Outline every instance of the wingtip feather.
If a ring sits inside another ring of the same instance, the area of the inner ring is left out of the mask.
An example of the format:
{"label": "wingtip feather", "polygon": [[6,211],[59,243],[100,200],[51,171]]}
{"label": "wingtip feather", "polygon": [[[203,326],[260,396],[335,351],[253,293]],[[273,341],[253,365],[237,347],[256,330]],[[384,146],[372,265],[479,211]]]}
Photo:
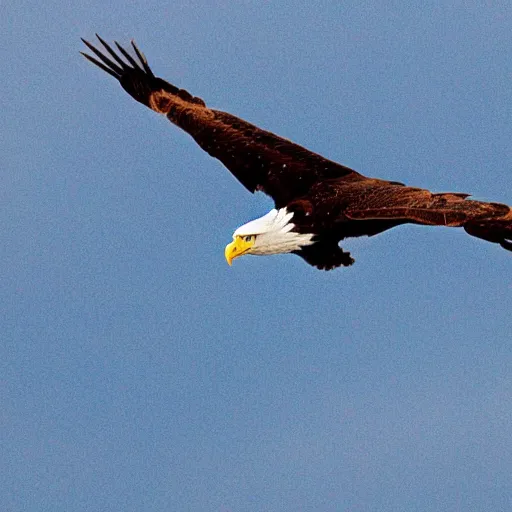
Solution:
{"label": "wingtip feather", "polygon": [[121,75],[117,73],[108,67],[91,56],[81,51],[79,53],[85,57],[88,60],[112,76],[117,79],[119,79]]}
{"label": "wingtip feather", "polygon": [[154,77],[154,75],[149,65],[145,56],[142,51],[138,48],[134,39],[131,39],[131,44],[145,71],[152,77]]}
{"label": "wingtip feather", "polygon": [[143,70],[140,66],[126,50],[116,41],[114,41],[115,44],[118,49],[131,65],[136,69],[143,71]]}

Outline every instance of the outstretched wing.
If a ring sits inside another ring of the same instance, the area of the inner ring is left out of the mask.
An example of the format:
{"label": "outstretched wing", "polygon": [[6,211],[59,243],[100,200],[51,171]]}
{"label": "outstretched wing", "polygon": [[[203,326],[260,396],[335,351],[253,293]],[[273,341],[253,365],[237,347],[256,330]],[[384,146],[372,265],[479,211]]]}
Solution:
{"label": "outstretched wing", "polygon": [[103,53],[86,41],[81,39],[97,58],[81,53],[90,61],[117,79],[125,90],[135,99],[155,111],[166,115],[170,121],[191,135],[203,150],[221,161],[244,186],[252,192],[262,190],[273,198],[277,207],[283,206],[292,200],[305,194],[314,183],[327,179],[361,176],[353,170],[324,158],[288,140],[266,131],[230,114],[208,108],[202,100],[154,75],[142,53],[132,40],[136,60],[116,42],[118,54],[103,40],[97,36],[103,48]]}
{"label": "outstretched wing", "polygon": [[469,199],[467,194],[453,193],[433,193],[423,189],[393,185],[376,180],[368,179],[343,188],[344,216],[353,221],[365,221],[369,225],[378,222],[414,223],[423,225],[457,227],[463,227],[470,235],[499,244],[504,248],[512,251],[512,208],[504,204],[483,202]]}

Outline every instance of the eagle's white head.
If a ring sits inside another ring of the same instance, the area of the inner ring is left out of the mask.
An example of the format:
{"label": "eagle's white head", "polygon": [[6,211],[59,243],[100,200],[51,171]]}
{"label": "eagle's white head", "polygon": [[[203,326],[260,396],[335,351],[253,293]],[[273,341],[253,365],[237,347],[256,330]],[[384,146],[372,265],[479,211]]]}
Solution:
{"label": "eagle's white head", "polygon": [[286,208],[282,208],[278,210],[274,209],[262,217],[249,222],[238,228],[233,235],[233,241],[225,247],[225,257],[230,266],[233,259],[244,254],[265,255],[287,253],[299,250],[302,247],[310,245],[314,243],[313,238],[315,234],[302,234],[292,230],[296,226],[291,221],[293,217],[293,212],[288,212]]}

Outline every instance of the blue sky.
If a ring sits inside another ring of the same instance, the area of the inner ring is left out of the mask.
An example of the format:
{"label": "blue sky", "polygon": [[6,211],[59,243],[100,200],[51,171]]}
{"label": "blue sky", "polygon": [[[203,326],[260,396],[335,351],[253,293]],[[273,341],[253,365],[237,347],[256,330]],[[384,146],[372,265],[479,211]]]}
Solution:
{"label": "blue sky", "polygon": [[364,173],[436,190],[467,192],[480,199],[511,203],[512,8],[509,3],[424,2],[179,2],[109,3],[16,2],[0,7],[1,104],[0,271],[1,286],[0,409],[2,443],[0,509],[8,511],[380,511],[509,511],[512,504],[512,314],[512,259],[508,252],[452,229],[401,227],[374,238],[345,242],[357,261],[353,267],[323,274],[294,256],[244,257],[227,266],[222,253],[235,228],[271,208],[269,198],[251,195],[217,162],[197,148],[191,138],[131,99],[112,79],[80,58],[80,37],[93,38],[94,31],[125,44],[134,36],[157,74],[208,102]]}

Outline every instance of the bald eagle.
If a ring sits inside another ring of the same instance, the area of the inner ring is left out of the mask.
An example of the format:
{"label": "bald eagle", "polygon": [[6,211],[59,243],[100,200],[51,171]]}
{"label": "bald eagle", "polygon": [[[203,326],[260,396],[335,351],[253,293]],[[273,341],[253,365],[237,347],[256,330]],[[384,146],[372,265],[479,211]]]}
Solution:
{"label": "bald eagle", "polygon": [[225,250],[226,261],[231,265],[233,259],[245,254],[264,255],[294,252],[316,268],[327,270],[351,265],[355,260],[338,245],[344,238],[376,235],[396,226],[408,223],[423,225],[461,227],[469,234],[512,251],[512,210],[508,205],[468,200],[468,194],[454,193],[435,193],[396,182],[366,177],[347,167],[329,160],[298,145],[228,113],[208,108],[204,101],[154,75],[144,55],[132,40],[133,56],[116,42],[117,52],[97,35],[102,51],[82,39],[95,57],[81,52],[87,59],[119,81],[121,85],[134,99],[162,115],[192,136],[202,149],[222,162],[250,192],[263,191],[275,201],[275,207],[269,213],[238,228]]}

